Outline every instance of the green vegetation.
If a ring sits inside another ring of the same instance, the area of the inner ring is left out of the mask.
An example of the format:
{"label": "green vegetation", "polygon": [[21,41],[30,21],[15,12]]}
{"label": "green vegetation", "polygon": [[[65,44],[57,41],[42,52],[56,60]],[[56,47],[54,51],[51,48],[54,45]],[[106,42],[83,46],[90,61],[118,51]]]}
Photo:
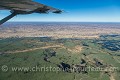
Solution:
{"label": "green vegetation", "polygon": [[[0,69],[3,65],[4,65],[8,66],[9,70],[7,72],[1,71],[3,70],[1,68],[0,70],[0,80],[113,80],[110,78],[114,78],[114,80],[119,80],[120,78],[120,72],[119,70],[115,71],[87,71],[81,71],[75,72],[67,71],[63,71],[62,72],[63,68],[70,67],[70,69],[74,67],[72,66],[80,67],[81,69],[81,65],[86,65],[82,67],[95,67],[95,68],[99,67],[103,68],[110,67],[118,67],[120,70],[120,36],[118,35],[103,35],[98,39],[56,39],[44,37],[42,38],[41,36],[40,38],[36,37],[16,38],[11,38],[1,39],[0,42]],[[49,70],[43,71],[32,71],[28,70],[18,71],[12,71],[12,68],[15,67],[29,67],[30,69],[33,67],[53,67],[58,68],[61,70],[59,71],[54,71],[56,70],[50,71]],[[83,49],[77,52],[74,52],[76,48],[75,47],[77,46],[81,46],[82,48]]]}

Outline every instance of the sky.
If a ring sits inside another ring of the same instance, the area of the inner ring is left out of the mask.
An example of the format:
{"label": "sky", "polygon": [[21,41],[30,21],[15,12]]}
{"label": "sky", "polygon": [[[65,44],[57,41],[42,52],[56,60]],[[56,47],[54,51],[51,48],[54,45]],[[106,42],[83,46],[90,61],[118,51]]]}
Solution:
{"label": "sky", "polygon": [[[52,14],[54,13],[46,14],[41,14],[35,13],[27,15],[20,15],[16,16],[10,20],[8,21],[23,21],[30,22],[28,21],[35,22],[42,22],[40,21],[45,22],[50,22],[48,21],[53,22],[120,22],[120,0],[34,0],[34,1],[42,3],[52,7],[60,9],[64,11],[62,14]],[[10,14],[9,11],[0,11],[0,19],[1,19],[6,16]]]}

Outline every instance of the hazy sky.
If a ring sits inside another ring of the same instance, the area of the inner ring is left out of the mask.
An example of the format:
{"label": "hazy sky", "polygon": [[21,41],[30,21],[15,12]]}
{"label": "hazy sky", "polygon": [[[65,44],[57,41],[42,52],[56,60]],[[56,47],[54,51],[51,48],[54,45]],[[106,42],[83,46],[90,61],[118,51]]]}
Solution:
{"label": "hazy sky", "polygon": [[[73,21],[82,22],[120,22],[120,0],[36,0],[34,1],[40,2],[47,5],[63,10],[64,10],[64,13],[60,14],[51,14],[53,13],[47,14],[35,14],[37,13],[26,15],[19,15],[10,20],[11,21],[65,21],[69,22]],[[0,11],[0,19],[4,17],[9,14],[11,14],[7,11]]]}

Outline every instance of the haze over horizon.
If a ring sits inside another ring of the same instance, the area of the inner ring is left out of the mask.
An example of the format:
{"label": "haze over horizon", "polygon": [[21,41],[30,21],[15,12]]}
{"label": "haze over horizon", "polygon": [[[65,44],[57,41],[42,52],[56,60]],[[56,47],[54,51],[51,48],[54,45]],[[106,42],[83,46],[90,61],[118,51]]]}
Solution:
{"label": "haze over horizon", "polygon": [[[89,0],[34,0],[37,2],[43,3],[43,4],[51,6],[55,8],[56,8],[60,9],[64,11],[62,14],[52,14],[54,13],[46,14],[35,14],[37,13],[26,15],[19,15],[8,21],[13,21],[17,22],[15,21],[30,22],[28,21],[37,22],[50,22],[48,21],[55,22],[53,21],[58,22],[120,22],[120,1],[118,0],[91,0],[93,1]],[[10,14],[10,12],[8,11],[4,11],[6,10],[2,11],[1,9],[0,14],[0,19],[1,19]]]}

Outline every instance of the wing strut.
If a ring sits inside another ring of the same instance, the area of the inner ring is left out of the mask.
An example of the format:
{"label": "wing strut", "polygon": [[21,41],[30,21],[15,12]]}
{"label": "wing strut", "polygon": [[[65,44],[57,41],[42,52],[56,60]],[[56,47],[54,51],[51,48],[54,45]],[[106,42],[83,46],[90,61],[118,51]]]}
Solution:
{"label": "wing strut", "polygon": [[0,21],[0,25],[4,23],[10,19],[17,15],[14,11],[13,13],[1,20]]}

